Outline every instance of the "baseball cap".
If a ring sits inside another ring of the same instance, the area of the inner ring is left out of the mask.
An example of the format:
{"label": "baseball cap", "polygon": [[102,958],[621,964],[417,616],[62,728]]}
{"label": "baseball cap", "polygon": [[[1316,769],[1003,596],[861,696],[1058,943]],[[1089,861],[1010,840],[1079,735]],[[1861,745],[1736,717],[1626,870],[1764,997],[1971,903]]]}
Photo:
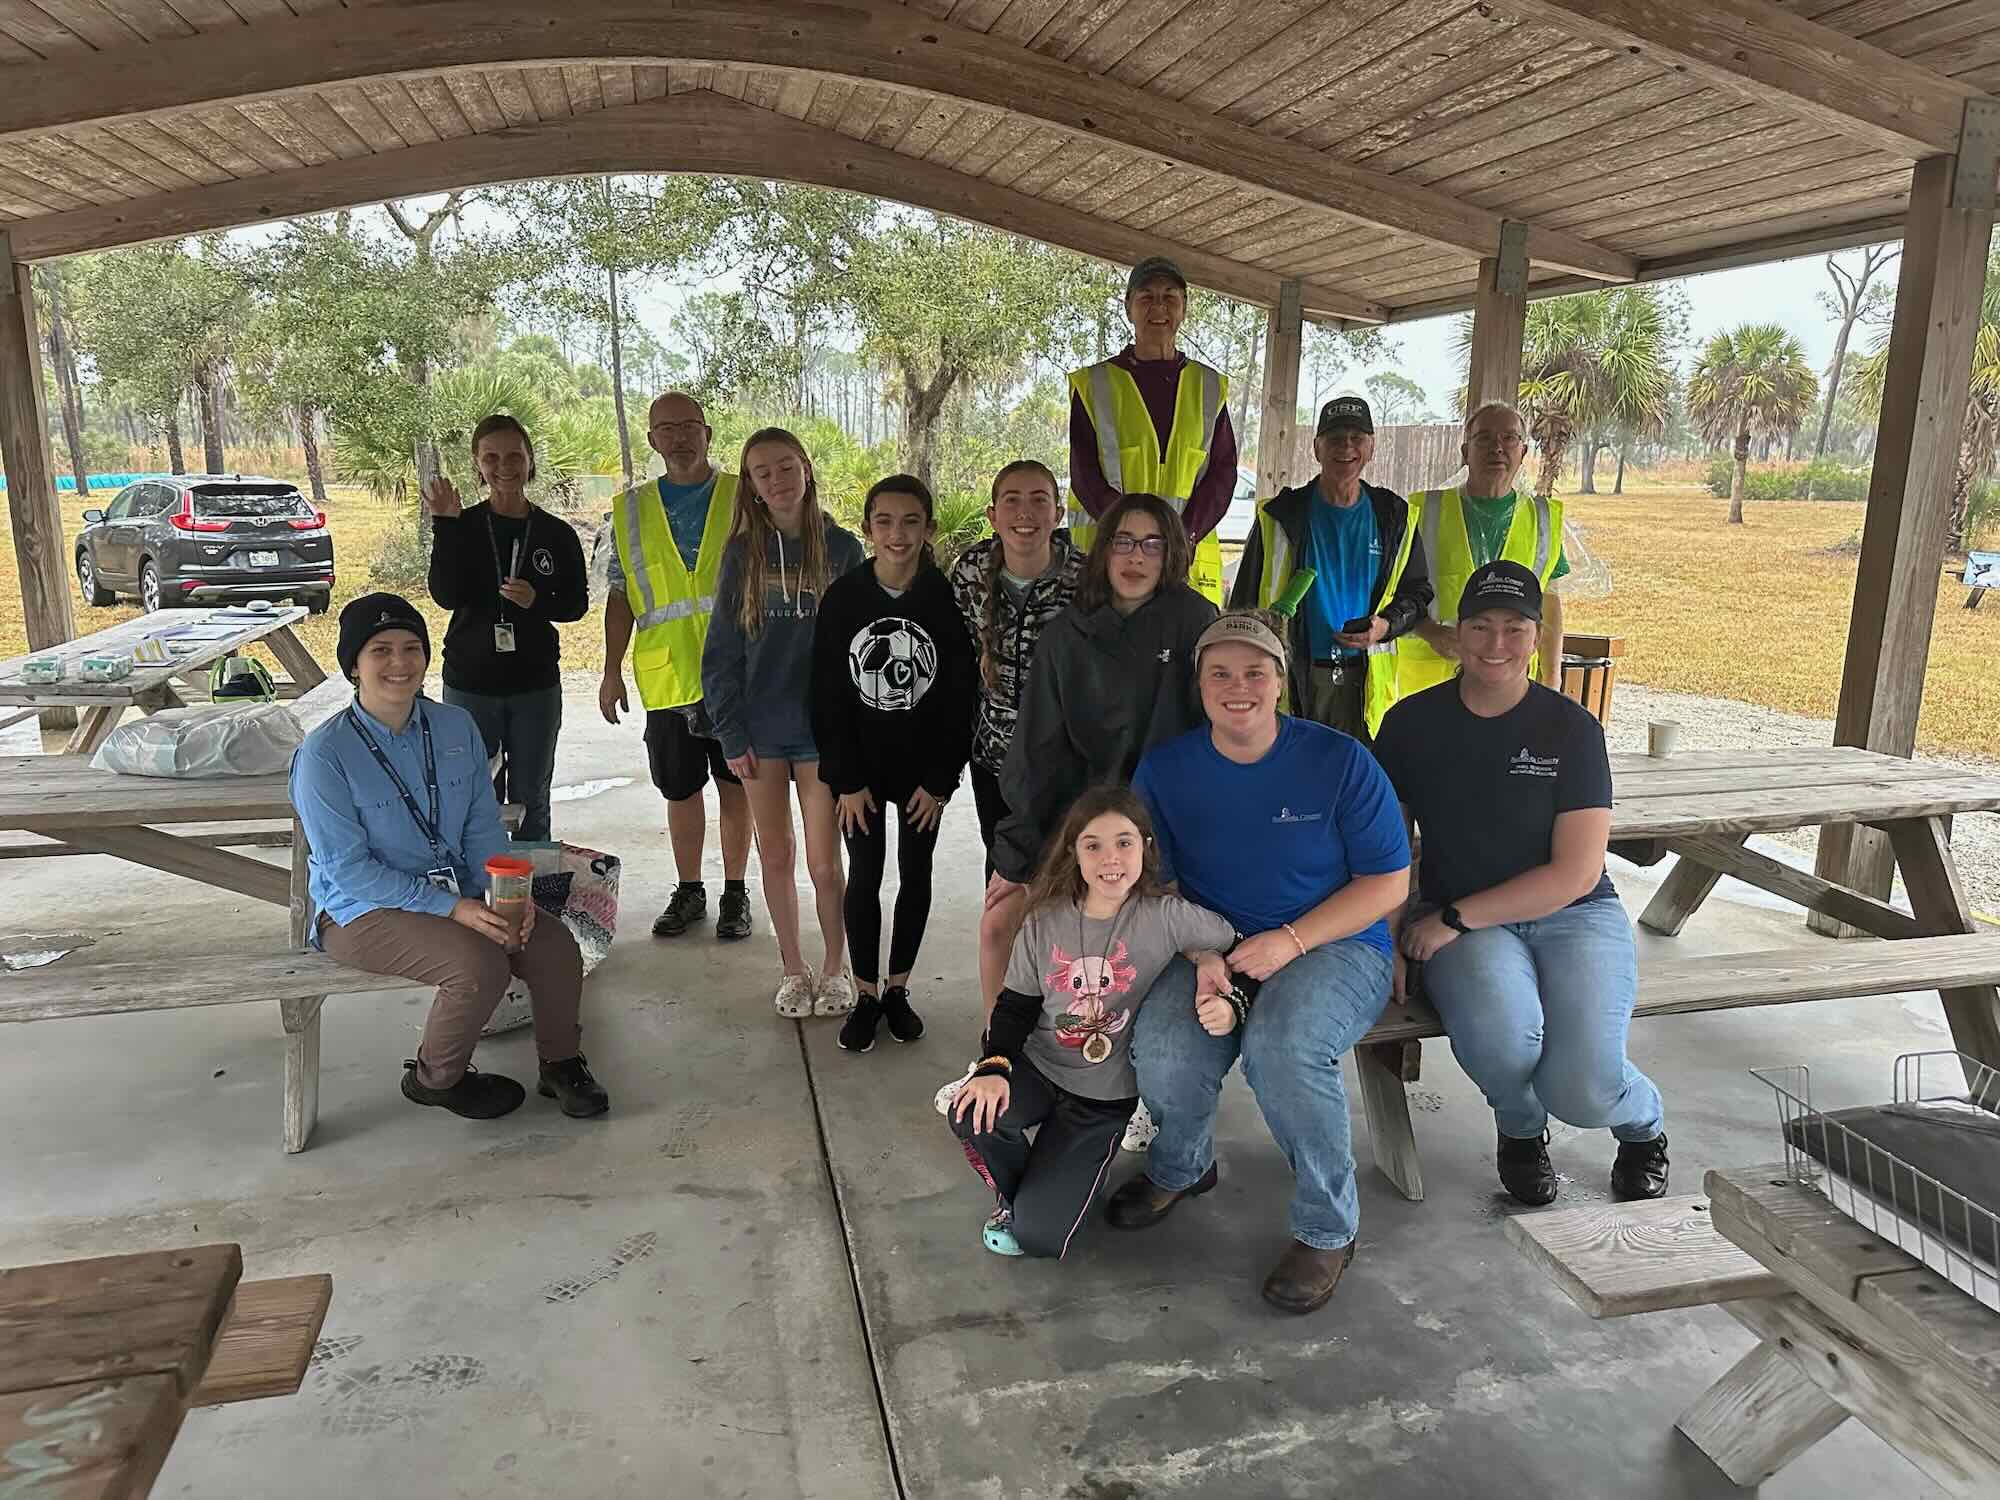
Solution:
{"label": "baseball cap", "polygon": [[1506,609],[1538,622],[1542,619],[1542,590],[1533,572],[1518,563],[1505,560],[1497,560],[1474,570],[1461,594],[1457,618],[1463,620],[1490,609]]}
{"label": "baseball cap", "polygon": [[1368,401],[1358,396],[1342,396],[1331,399],[1321,407],[1315,435],[1324,435],[1335,430],[1353,430],[1372,435],[1375,431]]}
{"label": "baseball cap", "polygon": [[1257,612],[1245,610],[1223,613],[1203,631],[1196,644],[1195,657],[1198,664],[1202,652],[1212,646],[1222,644],[1239,644],[1253,647],[1273,657],[1283,667],[1287,658],[1286,647],[1280,637]]}
{"label": "baseball cap", "polygon": [[1188,288],[1188,282],[1178,265],[1170,258],[1163,256],[1150,256],[1142,259],[1134,266],[1129,278],[1126,297],[1127,301],[1148,282],[1161,277],[1173,280],[1185,294]]}
{"label": "baseball cap", "polygon": [[419,638],[428,660],[431,650],[427,624],[420,612],[403,597],[389,592],[374,592],[352,600],[339,616],[336,657],[342,675],[353,678],[360,652],[375,635],[391,629],[408,630]]}

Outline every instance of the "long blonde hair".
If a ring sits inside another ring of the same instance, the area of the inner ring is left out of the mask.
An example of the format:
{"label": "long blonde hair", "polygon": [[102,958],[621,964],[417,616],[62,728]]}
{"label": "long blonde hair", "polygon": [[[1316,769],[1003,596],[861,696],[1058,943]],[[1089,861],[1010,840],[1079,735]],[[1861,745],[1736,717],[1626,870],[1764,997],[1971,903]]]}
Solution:
{"label": "long blonde hair", "polygon": [[[769,570],[768,551],[771,537],[778,529],[751,475],[749,453],[756,446],[777,442],[795,451],[808,476],[800,513],[801,543],[797,589],[821,595],[830,581],[824,515],[820,508],[810,458],[797,435],[780,427],[767,427],[754,432],[744,443],[738,469],[741,488],[726,546],[741,546],[741,597],[738,603],[738,622],[745,635],[753,638],[761,634]],[[781,577],[780,587],[789,586]]]}

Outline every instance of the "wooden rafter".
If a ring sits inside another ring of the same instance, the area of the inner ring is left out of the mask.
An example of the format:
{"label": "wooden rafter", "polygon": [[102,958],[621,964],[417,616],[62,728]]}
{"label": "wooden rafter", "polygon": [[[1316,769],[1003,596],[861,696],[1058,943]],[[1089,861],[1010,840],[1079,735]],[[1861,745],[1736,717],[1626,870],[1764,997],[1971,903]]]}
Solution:
{"label": "wooden rafter", "polygon": [[[1245,301],[1273,306],[1282,282],[1277,274],[1021,193],[704,90],[639,104],[368,156],[25,220],[10,226],[16,255],[25,260],[44,259],[143,240],[165,238],[457,187],[528,178],[618,172],[672,171],[777,177],[898,200],[1128,265],[1148,254],[1172,254],[1196,283]],[[1326,283],[1303,283],[1304,314],[1318,321],[1382,322],[1389,316],[1385,305]]]}
{"label": "wooden rafter", "polygon": [[[345,9],[17,68],[0,100],[0,141],[66,126],[102,124],[314,89],[319,85],[500,65],[583,63],[729,65],[824,75],[983,105],[1069,133],[1121,145],[1274,197],[1471,255],[1490,254],[1498,244],[1501,216],[1450,195],[1233,122],[885,0],[575,0],[553,9],[536,0],[441,0],[433,4]],[[1529,255],[1539,264],[1603,280],[1629,279],[1634,260],[1573,233],[1531,225]]]}
{"label": "wooden rafter", "polygon": [[1488,0],[1495,11],[1551,25],[1581,39],[1641,57],[1762,104],[1784,109],[1870,146],[1913,159],[1956,152],[1967,100],[1987,97],[1978,90],[1763,0]]}

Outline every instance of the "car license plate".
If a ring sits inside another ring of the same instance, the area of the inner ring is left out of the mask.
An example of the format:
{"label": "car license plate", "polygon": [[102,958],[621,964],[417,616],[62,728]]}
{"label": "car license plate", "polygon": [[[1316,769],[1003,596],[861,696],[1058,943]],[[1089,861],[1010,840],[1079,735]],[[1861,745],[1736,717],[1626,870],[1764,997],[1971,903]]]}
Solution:
{"label": "car license plate", "polygon": [[278,565],[279,557],[276,551],[262,550],[264,551],[252,551],[248,554],[250,567],[274,567]]}

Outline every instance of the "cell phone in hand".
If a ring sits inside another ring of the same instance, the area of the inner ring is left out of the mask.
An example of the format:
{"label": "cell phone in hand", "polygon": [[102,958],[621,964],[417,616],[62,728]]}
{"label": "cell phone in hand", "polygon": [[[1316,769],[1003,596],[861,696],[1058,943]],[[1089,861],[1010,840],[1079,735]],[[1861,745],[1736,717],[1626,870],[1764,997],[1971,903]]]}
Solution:
{"label": "cell phone in hand", "polygon": [[1345,634],[1367,633],[1372,627],[1373,615],[1351,619],[1342,625],[1340,633]]}

